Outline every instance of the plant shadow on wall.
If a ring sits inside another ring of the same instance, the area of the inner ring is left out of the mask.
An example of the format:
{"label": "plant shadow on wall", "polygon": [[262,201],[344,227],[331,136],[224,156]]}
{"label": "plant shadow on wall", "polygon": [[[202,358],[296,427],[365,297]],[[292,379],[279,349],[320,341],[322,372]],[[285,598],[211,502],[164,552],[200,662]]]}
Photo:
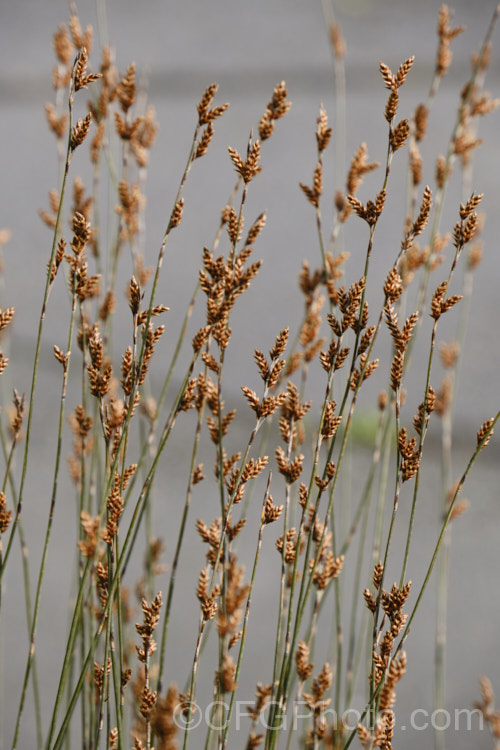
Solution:
{"label": "plant shadow on wall", "polygon": [[[16,651],[18,710],[3,721],[4,742],[55,750],[78,740],[82,748],[227,748],[236,736],[240,747],[391,748],[397,726],[396,690],[407,669],[406,640],[419,623],[431,574],[438,576],[439,598],[435,652],[434,716],[445,710],[446,596],[452,525],[468,506],[461,492],[500,415],[480,418],[458,481],[452,474],[453,416],[474,273],[481,260],[481,196],[470,183],[479,120],[499,105],[484,91],[497,8],[452,116],[447,153],[437,156],[433,187],[422,185],[422,145],[431,138],[426,127],[440,84],[451,63],[451,43],[464,28],[454,27],[445,5],[439,11],[437,59],[427,95],[408,118],[400,117],[400,97],[415,60],[408,57],[395,72],[380,62],[388,137],[382,164],[370,160],[365,143],[357,148],[327,223],[322,176],[334,142],[326,111],[321,107],[315,129],[317,157],[310,183],[301,182],[319,248],[318,262],[303,261],[294,305],[304,311],[297,329],[275,327],[270,351],[253,351],[255,370],[232,409],[228,357],[234,340],[249,336],[231,317],[262,267],[253,250],[266,223],[266,214],[246,218],[246,196],[256,191],[265,153],[291,106],[284,81],[278,84],[244,152],[227,148],[237,180],[219,217],[214,242],[203,249],[180,331],[169,331],[173,350],[166,369],[159,361],[169,309],[158,299],[159,281],[172,233],[182,232],[186,181],[194,178],[228,104],[217,104],[217,84],[208,85],[197,106],[192,142],[153,267],[145,257],[144,220],[147,167],[157,130],[155,115],[138,90],[134,64],[120,75],[109,48],[102,49],[98,74],[90,71],[91,28],[83,32],[75,15],[55,33],[54,103],[46,105],[47,120],[56,140],[61,179],[41,217],[52,233],[29,387],[2,408],[0,427],[5,466],[0,497],[0,616],[6,620],[20,604],[9,582],[9,569],[22,565],[27,640],[20,637]],[[49,696],[40,664],[48,634],[40,626],[48,562],[59,550],[55,527],[64,463],[68,461],[75,503],[74,571],[68,624],[56,624],[65,637],[51,665],[58,677]],[[49,492],[37,501],[47,515],[40,557],[26,555],[33,544],[25,520],[37,481],[33,470],[41,361],[46,348],[53,346],[59,391],[53,403],[53,460]],[[441,432],[441,516],[424,574],[411,583],[411,555],[428,450],[429,425],[435,422]],[[379,221],[388,214],[393,158],[408,163],[406,214],[388,219],[405,227],[380,289],[370,282]],[[243,694],[256,597],[269,582],[274,558],[276,590],[260,650],[262,677],[254,695]],[[165,551],[154,508],[160,465],[171,450],[181,457],[175,473],[185,471],[182,501],[169,508],[168,532],[176,530]],[[344,238],[357,221],[365,230],[364,272],[351,279]],[[500,725],[491,684],[483,677],[478,710],[499,745]],[[439,231],[446,194],[451,179],[461,180],[463,197],[448,233]],[[370,447],[355,468],[362,477],[361,489],[348,492],[351,451],[356,431]],[[344,77],[344,40],[333,22],[329,29],[337,82]],[[184,627],[184,671],[175,675],[165,667]],[[53,342],[48,321],[54,307],[67,326],[66,341]],[[75,151],[89,159],[89,187],[72,171]],[[183,623],[189,609],[177,605],[179,591],[188,591],[197,606],[191,626]],[[4,351],[16,311],[10,305],[0,311]],[[360,200],[364,176],[372,172],[379,182],[370,200]],[[419,391],[406,394],[405,379],[408,371],[418,373]],[[453,318],[454,340],[441,339],[442,320]],[[410,511],[402,525],[397,514],[403,495]],[[106,218],[107,191],[116,210],[114,219]],[[377,417],[366,420],[365,392]],[[435,747],[443,747],[443,732],[436,728]],[[446,376],[436,385],[438,358]],[[8,306],[20,295],[7,287]],[[390,357],[378,356],[385,337]],[[321,390],[309,385],[320,372]],[[1,372],[9,360],[0,354]],[[15,360],[8,369],[18,378]]]}

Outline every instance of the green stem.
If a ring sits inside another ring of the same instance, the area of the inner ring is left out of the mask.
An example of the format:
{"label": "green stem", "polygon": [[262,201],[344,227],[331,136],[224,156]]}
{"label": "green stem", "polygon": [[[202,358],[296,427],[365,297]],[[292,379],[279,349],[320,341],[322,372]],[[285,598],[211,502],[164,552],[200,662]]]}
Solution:
{"label": "green stem", "polygon": [[491,426],[483,438],[476,447],[458,483],[451,501],[445,518],[430,562],[422,585],[413,608],[409,616],[399,643],[394,655],[395,657],[401,649],[409,633],[414,618],[416,614],[428,584],[451,517],[455,506],[456,501],[464,485],[470,471],[478,455],[491,435],[500,415],[500,410],[493,419]]}
{"label": "green stem", "polygon": [[[251,604],[253,590],[261,547],[264,527],[264,508],[269,495],[271,480],[271,474],[270,472],[264,498],[260,524],[259,528],[257,546],[255,553],[248,595],[246,605],[239,651],[235,674],[235,682],[238,683],[245,644]],[[227,715],[225,718],[225,727],[222,742],[222,750],[226,750],[227,746],[227,740],[234,703],[237,690],[233,690]]]}
{"label": "green stem", "polygon": [[24,487],[27,473],[34,406],[43,328],[50,291],[52,286],[51,275],[56,253],[58,236],[62,217],[62,211],[69,167],[71,159],[73,84],[73,76],[72,74],[68,104],[68,134],[65,164],[55,225],[50,256],[48,266],[44,293],[36,340],[34,363],[32,370],[32,376],[28,411],[26,425],[26,434],[21,477],[15,516],[0,571],[0,582],[1,582],[9,555],[18,522],[22,511]]}
{"label": "green stem", "polygon": [[[49,513],[42,556],[40,564],[30,635],[30,647],[24,677],[20,701],[17,716],[13,744],[13,750],[17,747],[18,740],[27,687],[35,650],[35,639],[44,573],[54,516],[58,485],[60,463],[62,451],[62,437],[64,421],[65,405],[69,368],[69,356],[63,365],[63,375],[59,413],[57,443],[55,465]],[[70,354],[73,335],[76,305],[76,293],[73,289],[73,296],[66,352]]]}
{"label": "green stem", "polygon": [[163,686],[162,682],[169,624],[179,560],[192,496],[194,472],[196,468],[196,462],[203,420],[204,408],[204,401],[198,412],[198,416],[195,437],[192,450],[188,485],[184,507],[173,560],[172,564],[162,630],[159,663],[159,671],[157,685],[157,693],[161,694]]}
{"label": "green stem", "polygon": [[[162,453],[174,425],[180,402],[198,355],[194,355],[188,371],[180,388],[160,439],[159,446],[133,511],[126,537],[118,559],[108,595],[108,600],[103,614],[103,618],[107,615],[119,578],[124,574],[139,527],[147,498],[149,487],[154,477]],[[67,675],[67,662],[73,648],[77,630],[77,624],[83,599],[83,593],[85,581],[92,564],[92,559],[88,558],[82,577],[74,612],[70,634],[68,638],[58,691],[58,697],[55,702],[48,739],[46,745],[47,750],[50,750],[54,735],[60,701]],[[91,662],[104,626],[104,618],[91,641],[87,656],[83,663],[81,673],[74,690],[59,732],[52,750],[59,749],[84,681],[86,671]]]}

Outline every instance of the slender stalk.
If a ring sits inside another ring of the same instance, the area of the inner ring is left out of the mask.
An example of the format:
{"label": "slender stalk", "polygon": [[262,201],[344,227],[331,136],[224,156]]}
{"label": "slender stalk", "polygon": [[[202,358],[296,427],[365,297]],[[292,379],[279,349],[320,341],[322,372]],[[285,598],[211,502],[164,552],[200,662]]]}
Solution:
{"label": "slender stalk", "polygon": [[409,616],[400,640],[394,654],[395,657],[401,649],[409,633],[411,625],[420,606],[424,594],[428,584],[450,521],[456,501],[475,462],[480,452],[489,439],[497,422],[500,417],[500,410],[494,417],[490,426],[483,438],[477,445],[457,485],[441,528],[434,550],[431,560],[428,566],[426,574],[413,608]]}
{"label": "slender stalk", "polygon": [[[420,473],[420,464],[416,473],[412,504],[408,532],[406,539],[404,558],[400,580],[402,586],[406,573],[410,548],[413,532],[414,520],[419,487]],[[429,394],[431,372],[436,341],[436,335],[438,318],[435,318],[432,329],[429,356],[428,355],[425,386],[423,404],[427,405]],[[421,458],[428,424],[428,413],[426,405],[423,411],[419,437],[418,448],[419,457]],[[446,283],[448,288],[451,279],[464,245],[465,244],[458,244],[454,256]]]}
{"label": "slender stalk", "polygon": [[[356,645],[361,642],[361,638],[356,639],[356,634],[358,614],[358,609],[360,598],[357,592],[361,591],[361,580],[363,565],[363,554],[365,550],[368,525],[369,506],[366,506],[363,513],[362,526],[360,534],[353,589],[354,593],[352,604],[350,619],[349,636],[346,660],[345,681],[345,705],[350,706],[354,690],[356,673],[355,672]],[[362,630],[363,624],[359,629]]]}
{"label": "slender stalk", "polygon": [[[285,612],[285,600],[287,580],[286,541],[289,525],[288,521],[290,508],[290,484],[287,482],[286,486],[283,519],[283,545],[281,553],[281,565],[280,588],[278,611],[276,623],[276,632],[273,671],[273,685],[275,685],[278,677],[278,663],[282,646],[282,631],[283,619]],[[287,449],[287,462],[290,462],[293,439],[293,419],[290,425],[290,437]],[[288,604],[288,610],[291,614],[291,600]]]}
{"label": "slender stalk", "polygon": [[[21,517],[18,521],[18,530],[21,552],[26,619],[28,632],[32,630],[32,619],[31,580],[28,551],[22,520]],[[8,482],[15,505],[18,496],[11,471],[14,449],[17,444],[17,433],[13,438],[10,451],[7,451],[6,437],[3,425],[0,419],[0,439],[3,454],[6,459],[6,468],[2,492],[5,492]],[[32,676],[36,731],[38,745],[41,746],[42,740],[42,728],[40,694],[36,657],[33,658]],[[0,567],[2,564],[2,541],[0,536]],[[0,615],[2,600],[2,587],[0,578]]]}
{"label": "slender stalk", "polygon": [[62,436],[64,421],[67,386],[69,371],[69,354],[71,350],[76,306],[76,291],[73,289],[73,297],[65,360],[63,364],[63,377],[62,381],[56,450],[53,481],[50,506],[36,591],[30,636],[30,647],[24,677],[20,701],[16,721],[13,744],[13,750],[17,747],[22,715],[26,696],[26,692],[35,651],[35,640],[44,574],[54,516],[58,485],[60,464],[62,451]]}
{"label": "slender stalk", "polygon": [[[263,503],[263,508],[259,527],[257,545],[253,563],[252,572],[246,604],[239,650],[234,680],[237,684],[240,673],[245,645],[253,591],[262,543],[263,531],[265,526],[264,517],[264,510],[269,494],[272,476],[270,472]],[[225,727],[222,740],[222,749],[226,750],[227,746],[227,741],[236,694],[236,690],[232,690],[230,704],[224,725]]]}
{"label": "slender stalk", "polygon": [[[108,601],[103,613],[103,619],[107,613],[117,585],[119,577],[123,575],[139,525],[147,498],[150,485],[153,480],[161,455],[173,428],[180,402],[196,360],[195,354],[190,366],[178,393],[171,412],[166,422],[157,451],[139,496],[136,502],[110,587],[108,593]],[[86,566],[83,572],[65,652],[56,701],[55,701],[46,748],[50,750],[56,727],[57,716],[64,686],[67,678],[67,666],[77,633],[85,583],[92,562],[91,558],[87,558]],[[104,623],[104,618],[92,639],[70,702],[63,720],[61,729],[52,750],[59,748],[80,692],[84,683],[86,671],[90,663],[102,632]]]}
{"label": "slender stalk", "polygon": [[71,148],[72,132],[72,110],[74,94],[73,90],[74,82],[72,73],[68,103],[68,134],[65,164],[53,237],[39,322],[35,347],[35,352],[26,425],[26,433],[22,467],[16,510],[9,538],[0,571],[0,582],[2,578],[9,555],[16,529],[23,507],[23,496],[28,466],[28,461],[35,401],[35,395],[43,329],[49,296],[52,286],[51,274],[55,259],[58,236],[62,218],[62,212],[65,194],[67,179],[72,152]]}
{"label": "slender stalk", "polygon": [[188,485],[184,507],[183,511],[172,564],[162,628],[161,643],[159,661],[159,670],[157,682],[157,693],[161,694],[163,686],[162,682],[169,625],[179,560],[187,522],[188,515],[192,497],[194,473],[196,468],[196,463],[204,412],[205,401],[203,401],[198,411],[198,415],[195,434],[191,456]]}
{"label": "slender stalk", "polygon": [[188,694],[188,698],[189,702],[185,719],[185,728],[183,744],[183,750],[187,748],[189,732],[191,728],[192,709],[195,704],[194,699],[194,691],[196,683],[199,665],[200,650],[207,621],[202,618],[195,648],[190,684]]}

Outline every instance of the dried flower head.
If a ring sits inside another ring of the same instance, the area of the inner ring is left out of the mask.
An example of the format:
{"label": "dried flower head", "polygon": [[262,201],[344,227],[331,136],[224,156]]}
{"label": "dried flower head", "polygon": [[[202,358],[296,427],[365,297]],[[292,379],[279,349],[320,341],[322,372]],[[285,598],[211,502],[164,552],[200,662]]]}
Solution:
{"label": "dried flower head", "polygon": [[287,91],[285,81],[283,81],[275,87],[271,101],[267,105],[266,110],[262,116],[259,123],[259,135],[262,142],[270,137],[274,131],[274,122],[286,115],[291,106],[291,102],[286,101]]}
{"label": "dried flower head", "polygon": [[87,88],[88,84],[101,78],[102,77],[102,73],[92,74],[86,74],[86,70],[88,62],[88,55],[86,47],[82,45],[77,60],[74,67],[74,73],[73,71],[75,91],[82,89]]}
{"label": "dried flower head", "polygon": [[443,4],[440,9],[438,19],[438,36],[439,42],[436,63],[436,72],[438,76],[444,76],[450,67],[452,58],[452,53],[450,47],[450,41],[465,30],[465,26],[458,26],[454,28],[450,27],[451,13],[447,5]]}
{"label": "dried flower head", "polygon": [[260,141],[258,140],[253,143],[250,138],[249,140],[246,158],[244,161],[237,150],[231,147],[228,147],[228,151],[236,171],[241,177],[246,185],[260,172],[262,168],[259,164],[260,152]]}
{"label": "dried flower head", "polygon": [[86,137],[90,128],[92,117],[89,112],[84,119],[79,119],[74,127],[72,131],[70,146],[71,151],[73,151],[82,144]]}
{"label": "dried flower head", "polygon": [[490,418],[484,422],[477,434],[477,445],[482,447],[481,449],[487,446],[494,432],[493,427],[495,420],[494,418]]}

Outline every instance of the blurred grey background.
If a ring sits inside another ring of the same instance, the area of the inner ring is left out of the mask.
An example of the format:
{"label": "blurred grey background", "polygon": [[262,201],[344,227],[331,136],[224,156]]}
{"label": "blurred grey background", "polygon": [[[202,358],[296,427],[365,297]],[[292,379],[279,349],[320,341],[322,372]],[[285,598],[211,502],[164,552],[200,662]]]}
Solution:
{"label": "blurred grey background", "polygon": [[[239,384],[257,385],[251,354],[255,346],[267,351],[281,327],[298,325],[302,309],[296,294],[296,278],[305,257],[313,268],[320,265],[313,212],[298,187],[298,182],[310,182],[316,155],[314,132],[319,105],[324,104],[336,135],[334,75],[323,8],[319,0],[218,0],[195,2],[109,0],[97,8],[93,1],[77,4],[82,26],[91,23],[95,31],[93,62],[97,69],[99,38],[115,47],[118,67],[123,72],[133,59],[149,80],[149,101],[156,109],[160,128],[150,163],[147,190],[147,263],[154,263],[188,151],[196,116],[195,104],[208,83],[219,82],[216,103],[231,102],[229,110],[218,123],[208,155],[196,165],[186,187],[184,221],[170,243],[157,300],[169,306],[164,354],[166,363],[193,287],[203,245],[212,243],[221,211],[234,184],[234,173],[226,151],[228,144],[243,151],[277,83],[285,79],[293,107],[263,150],[263,171],[250,190],[246,208],[247,226],[264,209],[269,221],[254,251],[265,266],[234,314],[235,345],[228,357],[228,398],[242,408]],[[61,0],[0,2],[0,226],[12,229],[12,239],[5,248],[0,307],[17,306],[10,352],[11,362],[1,384],[6,397],[12,387],[29,392],[33,341],[41,300],[43,274],[49,254],[50,234],[37,215],[58,180],[56,150],[45,121],[44,102],[51,99],[52,35],[59,23],[69,21],[69,5]],[[335,3],[335,14],[346,41],[347,118],[345,164],[335,164],[331,148],[325,171],[325,207],[358,144],[366,141],[370,159],[384,162],[386,145],[385,92],[377,65],[383,59],[393,70],[412,53],[417,59],[401,94],[400,116],[410,116],[416,104],[425,99],[433,74],[439,1],[344,0]],[[449,593],[450,621],[447,670],[449,707],[467,708],[478,695],[478,676],[488,672],[500,696],[499,604],[498,575],[500,564],[498,482],[499,441],[492,441],[464,490],[472,508],[454,527]],[[485,193],[484,261],[477,271],[457,403],[455,471],[457,476],[473,448],[477,428],[499,408],[498,292],[500,276],[500,167],[499,112],[483,119],[479,134],[485,141],[474,156],[473,190]],[[43,649],[39,655],[39,672],[44,682],[43,707],[47,712],[57,675],[71,589],[73,547],[65,543],[65,529],[76,524],[72,489],[65,477],[60,491],[39,630]],[[65,341],[66,319],[54,304],[44,340],[34,438],[37,443],[37,462],[29,477],[25,517],[32,564],[36,569],[48,506],[53,444],[47,437],[56,422],[50,405],[59,388],[51,345]],[[470,72],[470,53],[479,49],[494,8],[493,2],[462,0],[454,3],[454,22],[468,27],[453,43],[454,61],[432,111],[424,154],[424,181],[432,185],[436,154],[446,151],[461,90]],[[17,557],[7,575],[0,629],[0,749],[10,746],[27,641]],[[401,723],[413,708],[431,710],[435,589],[428,589],[425,613],[418,618],[408,645],[409,668],[397,692]],[[406,152],[394,157],[387,214],[399,218],[380,222],[373,254],[373,289],[379,288],[399,249],[404,203]],[[432,457],[421,500],[410,570],[414,582],[421,580],[437,534],[440,504],[438,463]],[[250,701],[256,681],[270,681],[263,646],[274,623],[276,581],[269,575],[269,592],[262,588],[255,600],[254,630],[246,653],[249,666],[241,692]],[[202,562],[199,546],[194,560],[184,561],[191,581],[178,604],[181,615],[171,634],[178,647],[169,656],[169,675],[181,682],[188,671],[195,637],[195,620],[193,586]],[[166,459],[157,509],[157,533],[165,538],[168,564],[176,534],[176,511],[182,506],[185,478],[171,469],[183,459],[183,446],[177,442]],[[351,257],[346,270],[349,283],[360,276],[366,243],[365,227],[354,227],[344,240]],[[448,745],[457,749],[491,747],[488,732],[459,733],[448,730]],[[441,226],[442,232],[453,229],[461,196],[458,178],[449,189]],[[496,30],[486,89],[500,97],[500,29]],[[433,741],[431,732],[398,732],[395,745],[411,750]],[[35,747],[30,693],[20,748]],[[359,197],[366,202],[380,187],[378,171],[366,180]],[[217,506],[205,507],[201,495],[191,517],[213,518]],[[357,498],[363,479],[354,454],[351,491]],[[408,389],[423,387],[422,372],[415,366],[408,380]],[[84,162],[76,152],[71,171],[88,179]],[[408,519],[409,493],[399,515],[402,534]],[[443,326],[442,337],[454,337],[456,318]],[[251,559],[253,540],[242,544],[242,558]],[[277,564],[270,541],[265,565]],[[376,310],[380,299],[374,292],[370,300]],[[234,440],[245,440],[245,424]],[[233,742],[243,748],[245,732]],[[437,446],[438,425],[430,436]],[[183,427],[188,442],[193,428]],[[442,374],[437,365],[436,387]],[[389,350],[382,342],[380,356]]]}

